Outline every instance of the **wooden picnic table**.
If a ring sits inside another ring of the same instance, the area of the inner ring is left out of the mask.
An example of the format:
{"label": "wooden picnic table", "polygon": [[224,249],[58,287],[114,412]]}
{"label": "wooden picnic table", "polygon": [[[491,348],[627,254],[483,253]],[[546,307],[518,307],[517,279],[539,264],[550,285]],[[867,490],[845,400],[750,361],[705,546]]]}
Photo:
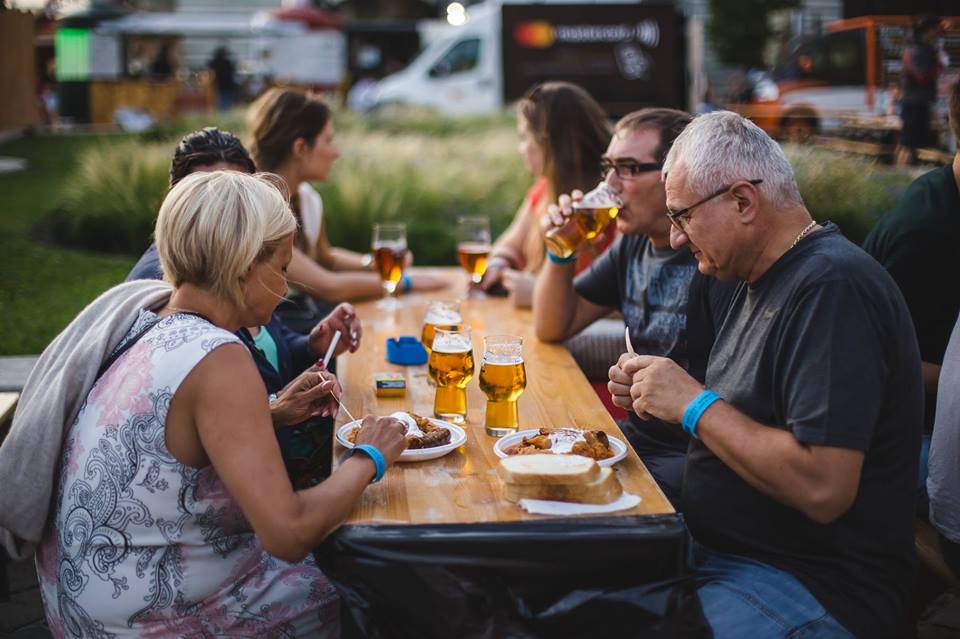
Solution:
{"label": "wooden picnic table", "polygon": [[[508,298],[490,297],[468,298],[466,274],[454,268],[434,270],[450,279],[452,286],[444,291],[400,296],[391,312],[382,301],[356,304],[364,331],[359,352],[339,357],[337,365],[346,408],[359,420],[366,414],[385,415],[401,410],[410,410],[426,417],[433,414],[434,388],[428,384],[426,365],[402,367],[386,362],[385,345],[387,338],[402,335],[419,336],[429,300],[463,298],[461,313],[464,324],[472,327],[476,371],[467,388],[466,444],[437,460],[396,464],[380,483],[369,486],[346,524],[459,524],[509,522],[542,519],[505,500],[494,468],[499,459],[492,448],[497,439],[485,434],[484,421],[486,397],[477,384],[485,334],[510,334],[522,336],[528,387],[519,399],[520,429],[569,426],[602,430],[627,442],[568,351],[561,345],[543,343],[535,338],[532,311],[516,308]],[[625,491],[641,496],[639,505],[616,515],[668,514],[675,512],[629,443],[627,457],[614,467]],[[408,388],[404,398],[377,398],[372,377],[380,371],[404,371]],[[337,419],[337,428],[350,420],[342,410]],[[335,458],[344,450],[337,444]]]}

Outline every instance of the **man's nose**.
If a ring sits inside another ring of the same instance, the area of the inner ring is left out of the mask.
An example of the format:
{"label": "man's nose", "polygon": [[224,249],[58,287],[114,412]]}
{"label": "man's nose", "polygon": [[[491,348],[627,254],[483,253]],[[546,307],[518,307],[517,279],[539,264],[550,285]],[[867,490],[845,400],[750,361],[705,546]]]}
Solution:
{"label": "man's nose", "polygon": [[671,224],[670,233],[670,244],[672,249],[678,250],[690,242],[686,233],[678,228],[675,224]]}

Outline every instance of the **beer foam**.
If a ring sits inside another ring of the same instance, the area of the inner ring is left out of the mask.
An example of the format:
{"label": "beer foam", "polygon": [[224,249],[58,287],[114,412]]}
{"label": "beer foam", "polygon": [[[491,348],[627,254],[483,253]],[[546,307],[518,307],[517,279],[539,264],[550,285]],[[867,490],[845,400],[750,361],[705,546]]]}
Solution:
{"label": "beer foam", "polygon": [[423,322],[441,326],[448,325],[458,325],[462,323],[462,319],[460,313],[451,310],[443,309],[429,309]]}
{"label": "beer foam", "polygon": [[461,242],[458,246],[459,250],[465,253],[475,254],[484,253],[489,253],[491,249],[491,244],[478,242]]}
{"label": "beer foam", "polygon": [[455,334],[443,336],[437,335],[434,340],[432,351],[439,353],[457,353],[468,352],[472,350],[472,344],[470,339],[463,335]]}
{"label": "beer foam", "polygon": [[485,364],[496,365],[515,365],[524,363],[522,356],[511,354],[501,354],[486,352],[483,357],[483,361]]}

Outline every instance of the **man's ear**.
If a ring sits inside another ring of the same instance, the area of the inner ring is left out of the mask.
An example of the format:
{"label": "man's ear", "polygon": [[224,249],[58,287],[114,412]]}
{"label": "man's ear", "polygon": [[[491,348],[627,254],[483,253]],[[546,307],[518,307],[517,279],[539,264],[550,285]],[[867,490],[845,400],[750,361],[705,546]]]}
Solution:
{"label": "man's ear", "polygon": [[755,185],[746,182],[736,185],[731,192],[735,200],[738,211],[738,216],[742,223],[752,223],[759,211],[760,197],[759,191]]}

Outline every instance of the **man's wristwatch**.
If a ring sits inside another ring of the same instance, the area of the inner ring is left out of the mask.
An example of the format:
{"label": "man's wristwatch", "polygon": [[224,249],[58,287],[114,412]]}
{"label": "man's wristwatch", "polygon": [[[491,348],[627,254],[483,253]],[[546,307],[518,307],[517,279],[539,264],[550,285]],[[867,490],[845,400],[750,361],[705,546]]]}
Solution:
{"label": "man's wristwatch", "polygon": [[361,265],[363,269],[368,270],[373,270],[374,262],[374,258],[372,253],[366,253],[361,256]]}

